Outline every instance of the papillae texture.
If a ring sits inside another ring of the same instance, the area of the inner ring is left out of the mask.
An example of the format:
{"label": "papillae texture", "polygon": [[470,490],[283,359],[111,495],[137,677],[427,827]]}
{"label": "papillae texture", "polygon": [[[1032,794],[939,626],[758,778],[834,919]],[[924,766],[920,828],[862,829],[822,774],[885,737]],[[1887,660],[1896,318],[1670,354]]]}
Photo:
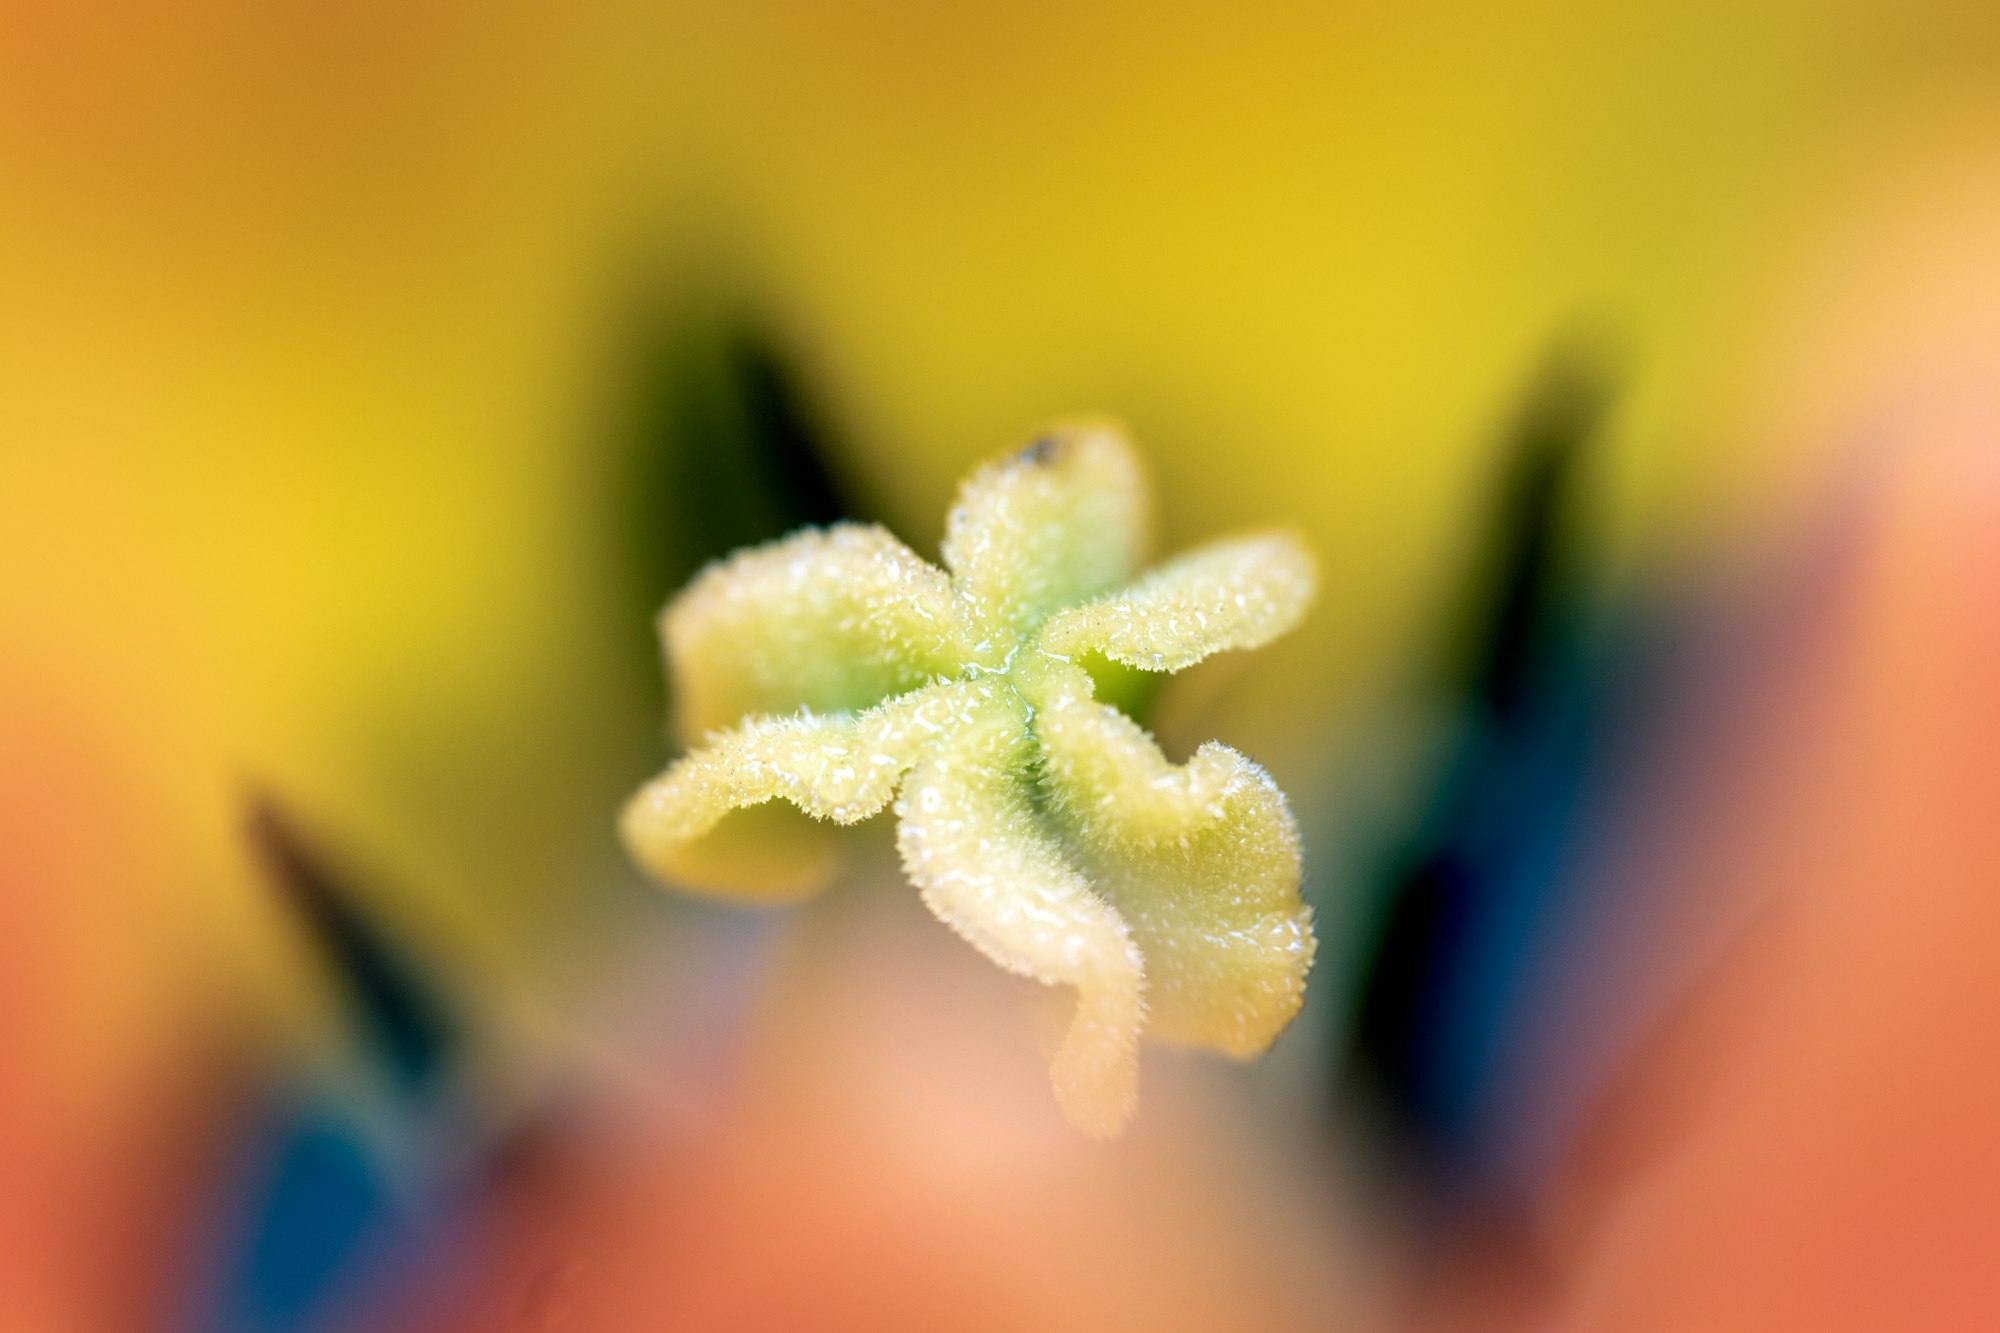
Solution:
{"label": "papillae texture", "polygon": [[1088,420],[1060,426],[971,474],[948,516],[940,571],[879,527],[843,525],[800,533],[709,566],[663,612],[661,626],[686,754],[627,803],[621,833],[636,860],[669,885],[765,901],[797,898],[826,885],[836,865],[826,824],[852,824],[894,806],[902,865],[934,914],[1006,970],[1077,991],[1076,1015],[1052,1062],[1055,1093],[1070,1122],[1096,1136],[1119,1134],[1135,1110],[1140,1032],[1248,1058],[1265,1049],[1299,1009],[1316,941],[1301,897],[1297,824],[1268,773],[1236,751],[1213,741],[1176,766],[1137,722],[1097,699],[1083,662],[1090,653],[1146,671],[1178,671],[1220,650],[1260,647],[1295,626],[1315,594],[1314,561],[1287,533],[1250,535],[1204,546],[1140,576],[1149,520],[1145,479],[1135,453],[1115,426]]}

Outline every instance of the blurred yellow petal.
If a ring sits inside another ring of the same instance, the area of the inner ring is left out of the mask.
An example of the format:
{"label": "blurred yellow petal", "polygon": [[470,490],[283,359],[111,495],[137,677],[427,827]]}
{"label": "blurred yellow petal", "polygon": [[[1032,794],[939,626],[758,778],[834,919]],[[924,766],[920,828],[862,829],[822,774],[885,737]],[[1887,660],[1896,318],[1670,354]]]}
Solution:
{"label": "blurred yellow petal", "polygon": [[899,803],[899,846],[905,868],[933,912],[987,956],[1010,972],[1077,989],[1077,1011],[1051,1065],[1056,1095],[1068,1120],[1086,1133],[1105,1138],[1121,1132],[1136,1106],[1136,1043],[1144,1012],[1141,957],[1124,923],[1063,855],[1040,821],[1018,777],[1029,762],[1023,705],[1010,693],[996,694],[990,707],[917,766]]}
{"label": "blurred yellow petal", "polygon": [[1186,765],[1171,764],[1146,732],[1124,714],[1091,698],[1089,678],[1075,667],[1049,662],[1036,690],[1035,732],[1043,757],[1043,780],[1070,853],[1097,891],[1121,913],[1145,960],[1150,1034],[1246,1057],[1262,1052],[1298,1011],[1315,948],[1310,910],[1300,899],[1301,853],[1298,829],[1282,795],[1265,770],[1215,741],[1202,745]]}
{"label": "blurred yellow petal", "polygon": [[1222,650],[1259,648],[1297,626],[1314,597],[1317,572],[1310,552],[1290,533],[1273,533],[1220,541],[1200,548],[1158,567],[1125,591],[1055,614],[1044,627],[1040,644],[1049,651],[1067,655],[1093,649],[1130,666],[1153,671],[1178,671]]}
{"label": "blurred yellow petal", "polygon": [[844,524],[824,530],[806,530],[774,543],[750,549],[708,567],[663,612],[660,625],[675,689],[680,737],[692,743],[749,715],[794,711],[836,712],[860,709],[956,671],[955,600],[945,576],[880,527]]}
{"label": "blurred yellow petal", "polygon": [[1133,576],[1146,547],[1150,511],[1147,485],[1134,450],[1117,427],[1090,420],[1057,426],[1025,447],[980,467],[962,486],[948,519],[942,555],[968,605],[977,659],[994,666],[1049,613],[1115,588]]}

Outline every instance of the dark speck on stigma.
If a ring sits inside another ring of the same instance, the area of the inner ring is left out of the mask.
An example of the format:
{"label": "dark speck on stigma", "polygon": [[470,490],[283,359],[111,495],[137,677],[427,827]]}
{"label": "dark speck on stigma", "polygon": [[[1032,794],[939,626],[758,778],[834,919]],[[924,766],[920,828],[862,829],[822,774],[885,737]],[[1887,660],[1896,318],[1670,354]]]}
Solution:
{"label": "dark speck on stigma", "polygon": [[1017,463],[1031,466],[1044,464],[1052,460],[1058,448],[1058,441],[1054,435],[1042,435],[1018,451],[1014,458]]}

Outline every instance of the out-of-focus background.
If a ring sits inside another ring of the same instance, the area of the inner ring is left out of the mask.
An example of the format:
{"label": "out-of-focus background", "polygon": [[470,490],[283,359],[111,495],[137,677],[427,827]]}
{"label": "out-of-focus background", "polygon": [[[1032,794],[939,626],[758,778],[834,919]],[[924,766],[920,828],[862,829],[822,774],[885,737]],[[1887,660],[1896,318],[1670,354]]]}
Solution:
{"label": "out-of-focus background", "polygon": [[[2000,1323],[2000,972],[2000,746],[2000,14],[1982,3],[925,6],[907,3],[0,0],[0,1327],[33,1331],[628,1328],[1981,1329]],[[1172,753],[1219,736],[1268,765],[1300,814],[1321,944],[1305,1014],[1258,1065],[1149,1050],[1139,1122],[1109,1147],[1061,1124],[1042,1066],[1062,1001],[998,973],[924,914],[872,829],[829,896],[778,914],[676,899],[642,883],[612,837],[617,803],[669,757],[652,612],[703,560],[813,520],[878,519],[930,554],[957,477],[1052,416],[1087,409],[1126,419],[1152,466],[1167,548],[1259,522],[1297,525],[1321,555],[1319,605],[1289,641],[1176,679],[1148,719]]]}

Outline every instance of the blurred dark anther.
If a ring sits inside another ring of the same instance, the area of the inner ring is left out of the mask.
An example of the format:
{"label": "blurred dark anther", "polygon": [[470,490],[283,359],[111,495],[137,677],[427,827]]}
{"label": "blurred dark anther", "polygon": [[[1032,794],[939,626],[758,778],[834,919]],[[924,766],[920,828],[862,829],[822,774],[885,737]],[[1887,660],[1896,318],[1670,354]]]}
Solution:
{"label": "blurred dark anther", "polygon": [[1510,457],[1481,566],[1491,572],[1484,587],[1475,583],[1463,621],[1472,631],[1462,653],[1463,668],[1455,689],[1498,723],[1518,722],[1538,705],[1537,692],[1559,668],[1558,657],[1574,648],[1574,625],[1564,623],[1578,614],[1585,554],[1574,523],[1580,467],[1610,401],[1606,370],[1586,351],[1567,347],[1556,355],[1530,394],[1514,426],[1507,451]]}
{"label": "blurred dark anther", "polygon": [[274,1108],[267,1123],[250,1126],[254,1161],[244,1198],[230,1200],[233,1225],[241,1230],[226,1250],[213,1290],[202,1294],[194,1326],[223,1333],[299,1333],[334,1326],[365,1271],[382,1268],[398,1256],[413,1258],[422,1253],[413,1219],[398,1205],[386,1173],[362,1135],[340,1118],[301,1106]]}
{"label": "blurred dark anther", "polygon": [[368,1039],[367,1046],[397,1086],[408,1094],[425,1090],[435,1082],[454,1044],[453,1025],[435,994],[362,911],[348,882],[273,796],[254,790],[247,800],[245,831],[252,851],[268,882],[299,920],[333,968]]}
{"label": "blurred dark anther", "polygon": [[1565,864],[1588,808],[1607,686],[1592,646],[1586,591],[1587,552],[1575,529],[1578,482],[1610,397],[1607,373],[1596,356],[1569,347],[1558,352],[1534,385],[1502,442],[1505,466],[1487,533],[1436,682],[1452,728],[1441,765],[1403,842],[1384,851],[1376,887],[1378,933],[1367,957],[1347,1061],[1384,1123],[1448,1193],[1478,1194],[1493,1169],[1489,1095],[1520,997],[1563,890]]}
{"label": "blurred dark anther", "polygon": [[465,1220],[563,1204],[575,1190],[579,1164],[545,1107],[496,1119],[466,1116],[465,1088],[453,1086],[453,1057],[470,1036],[411,960],[393,946],[367,912],[351,878],[274,796],[254,788],[245,801],[245,835],[267,880],[329,962],[371,1053],[401,1098],[388,1118],[357,1115],[353,1098],[310,1084],[278,1084],[237,1135],[243,1168],[226,1176],[217,1200],[213,1254],[191,1284],[192,1326],[227,1333],[307,1333],[318,1329],[380,1327],[367,1313],[381,1299],[417,1298],[450,1285],[475,1235],[462,1230]]}
{"label": "blurred dark anther", "polygon": [[797,353],[746,302],[694,284],[641,280],[614,331],[606,406],[601,423],[610,466],[605,483],[610,588],[619,590],[615,632],[636,704],[657,719],[663,682],[653,625],[656,614],[702,565],[740,548],[776,539],[803,526],[873,518],[872,509],[837,463],[846,455]]}
{"label": "blurred dark anther", "polygon": [[614,391],[611,426],[621,463],[613,480],[623,509],[622,532],[636,593],[649,615],[702,564],[742,546],[768,541],[802,526],[864,516],[851,489],[834,472],[834,436],[797,363],[763,323],[739,309],[711,315],[702,301],[651,306],[631,321],[616,363],[623,382]]}

